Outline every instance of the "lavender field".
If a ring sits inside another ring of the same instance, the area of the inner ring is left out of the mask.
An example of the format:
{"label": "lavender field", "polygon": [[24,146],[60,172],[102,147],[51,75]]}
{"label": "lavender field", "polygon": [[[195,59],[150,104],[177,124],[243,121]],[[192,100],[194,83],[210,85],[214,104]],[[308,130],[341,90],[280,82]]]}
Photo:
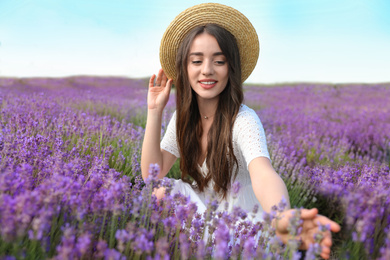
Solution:
{"label": "lavender field", "polygon": [[[154,187],[165,186],[169,192],[171,185],[170,179],[159,180],[153,177],[158,173],[158,166],[151,165],[152,176],[144,182],[140,176],[140,156],[146,116],[147,79],[73,77],[58,79],[22,79],[0,78],[0,259],[211,259],[299,259],[301,253],[297,249],[297,241],[293,239],[286,245],[281,245],[269,224],[283,209],[283,203],[279,204],[272,213],[264,215],[264,222],[253,223],[248,219],[252,213],[236,208],[232,214],[215,211],[218,201],[210,201],[207,212],[202,216],[196,213],[196,206],[180,195],[169,194],[160,204],[151,194]],[[332,259],[390,259],[390,84],[363,85],[285,84],[268,86],[245,86],[245,103],[257,112],[264,126],[273,166],[286,182],[293,207],[317,207],[321,213],[333,219],[343,227],[334,237]],[[175,107],[173,95],[165,111],[162,133]],[[307,251],[305,259],[318,259],[318,243]],[[180,175],[177,163],[167,176],[177,179]],[[291,219],[291,235],[299,232],[296,219]]]}

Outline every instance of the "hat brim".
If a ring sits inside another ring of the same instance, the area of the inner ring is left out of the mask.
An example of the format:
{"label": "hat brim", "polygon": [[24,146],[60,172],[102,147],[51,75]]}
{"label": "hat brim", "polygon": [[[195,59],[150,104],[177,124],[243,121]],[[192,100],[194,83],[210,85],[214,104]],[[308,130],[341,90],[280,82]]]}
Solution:
{"label": "hat brim", "polygon": [[177,53],[179,46],[187,34],[196,26],[210,24],[217,24],[230,32],[236,39],[239,48],[243,82],[250,76],[256,65],[259,54],[259,42],[257,34],[253,26],[245,16],[234,8],[220,4],[212,3],[208,3],[193,6],[180,13],[171,23],[166,30],[162,38],[160,48],[160,58],[161,66],[168,78],[176,79],[176,75],[175,62]]}

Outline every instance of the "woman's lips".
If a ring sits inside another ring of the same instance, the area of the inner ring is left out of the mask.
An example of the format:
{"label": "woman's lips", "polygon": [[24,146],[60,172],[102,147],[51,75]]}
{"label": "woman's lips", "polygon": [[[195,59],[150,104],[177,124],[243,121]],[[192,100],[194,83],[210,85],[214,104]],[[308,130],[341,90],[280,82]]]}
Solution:
{"label": "woman's lips", "polygon": [[214,87],[215,85],[216,87],[217,81],[213,81],[211,80],[209,81],[199,81],[200,86],[205,89],[210,89]]}

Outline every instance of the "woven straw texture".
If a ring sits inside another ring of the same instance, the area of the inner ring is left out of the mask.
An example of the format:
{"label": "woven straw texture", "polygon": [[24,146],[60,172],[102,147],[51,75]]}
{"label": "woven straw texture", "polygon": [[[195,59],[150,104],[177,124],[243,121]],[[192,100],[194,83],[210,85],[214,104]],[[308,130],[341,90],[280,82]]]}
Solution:
{"label": "woven straw texture", "polygon": [[176,79],[175,61],[178,49],[185,36],[195,27],[199,25],[205,25],[211,23],[216,24],[224,28],[234,35],[236,39],[240,53],[240,57],[242,70],[242,83],[246,80],[252,72],[256,65],[259,54],[259,41],[255,29],[248,19],[241,13],[235,9],[221,4],[211,3],[207,3],[194,6],[187,9],[178,15],[171,23],[166,30],[162,38],[160,48],[160,58],[161,66],[168,78]]}

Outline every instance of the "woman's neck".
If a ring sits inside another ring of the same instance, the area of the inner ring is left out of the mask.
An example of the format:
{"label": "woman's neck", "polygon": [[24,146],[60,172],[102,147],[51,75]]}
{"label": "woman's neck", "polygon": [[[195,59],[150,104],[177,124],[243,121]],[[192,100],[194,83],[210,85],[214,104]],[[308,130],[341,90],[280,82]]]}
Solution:
{"label": "woman's neck", "polygon": [[198,104],[199,112],[202,118],[202,119],[209,120],[207,119],[212,119],[214,116],[218,106],[218,99],[208,100],[206,100],[198,98],[198,100],[197,98]]}

